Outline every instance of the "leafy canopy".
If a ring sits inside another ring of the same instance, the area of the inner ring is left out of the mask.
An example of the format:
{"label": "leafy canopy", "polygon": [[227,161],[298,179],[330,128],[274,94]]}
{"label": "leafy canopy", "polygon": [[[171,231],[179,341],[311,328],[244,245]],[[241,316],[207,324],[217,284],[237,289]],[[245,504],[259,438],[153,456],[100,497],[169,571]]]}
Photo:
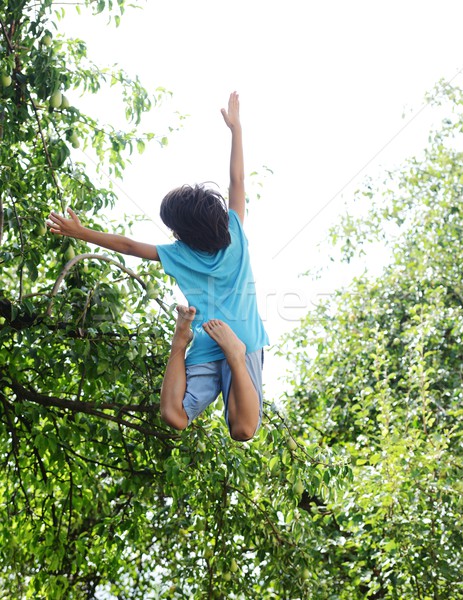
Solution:
{"label": "leafy canopy", "polygon": [[463,299],[461,273],[463,258],[463,157],[461,146],[463,91],[442,82],[429,97],[429,102],[447,115],[422,157],[412,158],[377,187],[370,180],[357,192],[356,201],[365,205],[364,217],[356,218],[347,214],[333,231],[333,238],[341,245],[346,263],[369,251],[372,243],[383,242],[392,258],[379,277],[358,276],[346,290],[340,290],[309,315],[289,339],[297,377],[293,379],[294,409],[300,432],[312,442],[319,440],[352,460],[353,480],[335,500],[327,505],[325,516],[317,521],[325,536],[325,562],[316,569],[320,584],[316,597],[348,599],[367,598],[462,598],[461,574],[463,569],[462,538],[462,371]]}
{"label": "leafy canopy", "polygon": [[[293,441],[289,420],[267,407],[267,419],[253,444],[233,444],[223,424],[219,402],[196,425],[179,435],[165,426],[159,417],[159,392],[169,348],[172,320],[162,300],[168,293],[166,277],[153,264],[142,262],[136,272],[125,267],[123,257],[89,249],[84,243],[48,235],[43,224],[51,208],[63,211],[70,204],[89,227],[108,229],[105,213],[118,201],[112,187],[103,187],[80,157],[79,147],[97,155],[100,168],[120,178],[133,150],[142,151],[150,138],[166,144],[153,133],[139,133],[143,115],[169,94],[162,87],[149,94],[137,79],[115,69],[102,69],[90,62],[84,42],[59,34],[64,8],[49,1],[8,0],[0,7],[0,155],[0,264],[2,285],[0,299],[0,597],[58,599],[113,597],[130,599],[211,597],[305,598],[312,587],[309,577],[320,557],[318,533],[308,528],[302,497],[304,490],[328,499],[349,472],[342,460],[306,440]],[[121,91],[130,131],[123,132],[98,121],[71,104],[67,97],[97,93],[105,84]],[[106,14],[117,24],[126,4],[121,1],[87,1],[81,5]]]}

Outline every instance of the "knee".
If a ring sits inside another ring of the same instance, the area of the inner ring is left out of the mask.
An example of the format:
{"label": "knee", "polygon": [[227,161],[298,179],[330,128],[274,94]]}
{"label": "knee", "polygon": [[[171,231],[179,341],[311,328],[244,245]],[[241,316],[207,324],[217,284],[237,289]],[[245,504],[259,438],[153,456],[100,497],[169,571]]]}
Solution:
{"label": "knee", "polygon": [[168,410],[161,410],[161,417],[166,424],[175,429],[179,430],[183,430],[187,427],[188,423],[188,419],[186,414],[179,414],[174,411],[166,409]]}
{"label": "knee", "polygon": [[242,425],[238,426],[230,426],[230,434],[233,440],[243,442],[251,440],[254,436],[257,430],[257,426],[254,427],[246,425]]}

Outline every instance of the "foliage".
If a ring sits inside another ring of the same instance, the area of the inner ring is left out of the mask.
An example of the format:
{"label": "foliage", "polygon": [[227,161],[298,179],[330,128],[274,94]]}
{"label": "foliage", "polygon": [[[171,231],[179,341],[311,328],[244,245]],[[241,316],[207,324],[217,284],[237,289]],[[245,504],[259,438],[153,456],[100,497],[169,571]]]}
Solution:
{"label": "foliage", "polygon": [[[143,151],[146,139],[157,139],[153,133],[137,133],[143,114],[168,94],[160,87],[152,97],[136,79],[114,69],[100,69],[89,60],[84,42],[61,37],[59,27],[64,8],[50,1],[9,0],[0,7],[1,46],[0,131],[0,260],[2,285],[0,303],[0,598],[75,599],[116,597],[120,599],[179,598],[306,598],[314,586],[309,577],[322,556],[319,531],[311,527],[312,509],[308,509],[306,494],[323,504],[334,495],[349,471],[341,458],[302,438],[294,442],[288,420],[267,405],[267,416],[258,438],[251,444],[232,444],[218,408],[213,406],[195,426],[178,435],[163,424],[159,416],[159,390],[169,348],[172,320],[162,300],[168,291],[166,278],[151,263],[143,262],[136,272],[126,268],[122,257],[90,251],[85,244],[46,234],[44,222],[51,208],[61,210],[71,204],[87,226],[107,229],[105,214],[118,200],[112,189],[97,184],[77,151],[79,146],[97,155],[99,165],[115,177],[120,177],[132,150]],[[68,102],[66,92],[97,93],[105,83],[120,88],[131,130],[125,133],[100,123]],[[109,15],[117,24],[126,2],[85,1],[84,5]]]}
{"label": "foliage", "polygon": [[[50,209],[71,204],[89,226],[108,228],[104,215],[117,201],[113,190],[96,183],[77,151],[81,147],[97,156],[99,167],[120,178],[133,150],[142,151],[150,138],[165,146],[167,139],[139,131],[143,115],[169,94],[161,87],[151,96],[136,79],[116,69],[100,69],[89,60],[84,42],[63,38],[58,27],[64,10],[50,1],[6,1],[0,9],[0,182],[0,468],[0,598],[79,599],[220,598],[261,599],[460,598],[462,563],[461,441],[462,285],[462,153],[458,150],[463,126],[463,92],[442,84],[429,99],[449,114],[423,157],[412,160],[377,189],[369,181],[357,196],[372,205],[367,217],[359,220],[347,215],[332,237],[339,239],[347,262],[377,239],[389,244],[392,260],[377,280],[363,276],[312,312],[287,342],[294,365],[293,393],[282,410],[267,402],[262,428],[253,443],[233,444],[222,421],[220,401],[190,428],[178,435],[159,420],[159,393],[173,323],[161,299],[168,294],[168,281],[151,263],[143,262],[136,272],[126,267],[122,257],[89,251],[87,245],[46,235],[44,221]],[[66,92],[97,93],[105,84],[120,89],[130,130],[125,132],[98,121],[68,103]],[[117,25],[127,3],[89,0],[80,5],[106,14]]]}
{"label": "foliage", "polygon": [[340,290],[305,318],[300,328],[290,336],[291,357],[297,364],[293,393],[300,433],[313,443],[318,440],[352,460],[353,480],[336,500],[327,504],[325,517],[316,516],[316,525],[325,536],[325,562],[316,566],[315,575],[321,583],[316,598],[358,599],[363,598],[457,599],[463,597],[462,482],[462,377],[463,295],[460,270],[463,263],[463,174],[461,144],[463,91],[441,83],[428,99],[447,115],[422,157],[412,159],[376,189],[369,180],[357,195],[357,202],[367,203],[366,217],[354,218],[348,213],[333,233],[347,263],[379,241],[386,243],[392,258],[379,277],[358,276],[346,290]]}

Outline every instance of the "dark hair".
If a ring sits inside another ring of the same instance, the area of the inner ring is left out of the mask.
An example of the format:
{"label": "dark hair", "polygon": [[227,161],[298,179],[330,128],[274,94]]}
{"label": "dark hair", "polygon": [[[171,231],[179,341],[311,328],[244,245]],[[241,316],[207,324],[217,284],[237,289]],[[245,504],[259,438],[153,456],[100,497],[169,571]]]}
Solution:
{"label": "dark hair", "polygon": [[195,249],[213,253],[228,246],[231,242],[229,230],[229,217],[224,198],[220,193],[202,185],[185,185],[168,193],[162,201],[160,209],[160,216],[165,225],[173,231],[175,237]]}

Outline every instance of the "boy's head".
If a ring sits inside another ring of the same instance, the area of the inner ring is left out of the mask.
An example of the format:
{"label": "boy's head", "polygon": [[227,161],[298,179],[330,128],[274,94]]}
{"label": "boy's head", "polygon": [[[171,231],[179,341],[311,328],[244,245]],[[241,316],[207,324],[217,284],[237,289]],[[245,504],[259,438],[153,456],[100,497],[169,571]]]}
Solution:
{"label": "boy's head", "polygon": [[160,211],[161,220],[173,231],[175,237],[195,249],[213,253],[228,246],[231,242],[230,234],[228,229],[229,221],[228,213],[224,199],[219,192],[206,188],[202,185],[189,186],[185,185],[168,193],[162,201]]}

